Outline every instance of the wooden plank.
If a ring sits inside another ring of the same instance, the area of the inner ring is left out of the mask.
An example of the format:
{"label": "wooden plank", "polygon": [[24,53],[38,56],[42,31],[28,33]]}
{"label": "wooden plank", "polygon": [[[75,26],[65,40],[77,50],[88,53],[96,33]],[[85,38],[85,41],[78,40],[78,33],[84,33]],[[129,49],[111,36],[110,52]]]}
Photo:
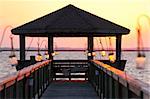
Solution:
{"label": "wooden plank", "polygon": [[67,81],[69,82],[65,81],[54,81],[56,82],[52,82],[51,85],[50,85],[42,96],[41,99],[49,98],[52,99],[99,99],[99,98],[93,88],[90,84],[91,83],[85,82],[71,82]]}
{"label": "wooden plank", "polygon": [[84,75],[67,75],[69,76],[61,75],[55,75],[55,78],[86,78],[88,76]]}

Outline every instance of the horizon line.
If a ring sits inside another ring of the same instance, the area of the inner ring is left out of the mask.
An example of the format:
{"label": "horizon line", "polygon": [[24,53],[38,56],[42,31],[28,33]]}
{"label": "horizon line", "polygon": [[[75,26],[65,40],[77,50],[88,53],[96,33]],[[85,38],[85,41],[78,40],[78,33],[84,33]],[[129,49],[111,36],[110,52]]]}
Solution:
{"label": "horizon line", "polygon": [[[84,51],[82,52],[86,51],[86,49],[84,50],[82,49],[78,50],[80,49],[76,50],[78,49],[74,50],[70,49],[71,50],[67,49],[61,49],[63,50],[59,49],[61,50],[53,50],[56,51]],[[139,51],[136,49],[122,49],[122,51]],[[95,51],[117,51],[113,49],[111,50],[92,50]],[[0,50],[0,52],[5,51],[13,51],[9,49],[4,49],[6,50]],[[30,50],[24,50],[27,51],[39,51],[37,49],[32,49]],[[150,51],[150,49],[146,49],[144,50],[139,50],[142,51]],[[15,49],[14,51],[21,51],[19,49]],[[48,50],[42,49],[40,51],[46,51]]]}

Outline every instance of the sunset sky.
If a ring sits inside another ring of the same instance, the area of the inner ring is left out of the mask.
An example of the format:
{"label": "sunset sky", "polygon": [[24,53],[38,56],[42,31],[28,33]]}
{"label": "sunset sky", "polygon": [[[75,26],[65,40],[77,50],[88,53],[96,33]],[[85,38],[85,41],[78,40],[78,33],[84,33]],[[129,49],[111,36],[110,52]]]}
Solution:
{"label": "sunset sky", "polygon": [[[123,36],[122,47],[125,48],[133,48],[137,46],[137,31],[136,33],[137,21],[138,17],[142,15],[145,15],[150,17],[150,0],[0,0],[0,39],[1,41],[2,34],[6,26],[10,25],[15,28],[16,27],[26,23],[40,17],[59,9],[69,4],[73,4],[73,5],[89,12],[98,16],[106,19],[123,26],[129,28],[131,31],[129,35]],[[82,47],[86,47],[86,38],[62,38],[56,38],[55,41],[58,47],[71,47],[75,48]],[[150,18],[149,20],[145,17],[140,17],[140,21],[139,21],[142,28],[142,31],[141,31],[144,44],[144,47],[150,47],[150,39],[149,41],[150,35]],[[13,28],[9,27],[8,26],[6,33],[5,37],[4,35],[4,40],[2,44],[2,47],[10,47],[10,42],[9,35],[11,34],[10,30]],[[19,43],[18,36],[14,36],[14,45],[15,47],[19,47]],[[33,42],[32,46],[36,47],[37,45],[37,38],[35,38]],[[31,38],[27,38],[27,45],[28,47],[30,40],[31,42]],[[95,45],[97,48],[97,42],[95,38]],[[104,47],[106,43],[104,39],[103,41]],[[42,41],[41,37],[39,41]]]}

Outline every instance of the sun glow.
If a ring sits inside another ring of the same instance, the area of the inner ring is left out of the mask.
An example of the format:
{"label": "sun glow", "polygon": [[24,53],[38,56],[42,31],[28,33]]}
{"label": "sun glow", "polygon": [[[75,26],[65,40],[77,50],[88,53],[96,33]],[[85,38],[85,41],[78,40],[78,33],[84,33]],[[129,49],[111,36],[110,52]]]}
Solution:
{"label": "sun glow", "polygon": [[[61,8],[69,4],[72,4],[80,8],[98,16],[116,23],[125,27],[129,28],[131,31],[129,35],[123,36],[122,47],[125,48],[135,47],[137,46],[136,41],[136,34],[137,18],[142,14],[146,14],[144,15],[150,16],[150,8],[149,3],[150,5],[150,0],[0,0],[0,33],[2,33],[2,32],[6,26],[11,25],[14,27],[19,26],[35,19],[45,15]],[[144,45],[144,47],[150,47],[150,39],[149,41],[150,33],[150,26],[146,26],[146,28],[142,33],[144,40],[143,39]],[[68,46],[74,47],[78,47],[78,45],[82,45],[86,42],[85,38],[84,40],[80,39],[80,40],[71,43],[67,45]],[[9,29],[6,34],[7,34],[4,39],[4,41],[2,45],[2,47],[10,47],[10,45],[7,40],[8,38],[8,34],[10,34],[10,29]],[[19,47],[19,42],[18,37],[15,37],[15,47]],[[64,43],[62,45],[61,41],[59,44],[58,42],[58,46],[67,47]],[[35,42],[32,46],[36,45]],[[75,43],[75,45],[71,44]],[[0,37],[1,39],[1,34]]]}

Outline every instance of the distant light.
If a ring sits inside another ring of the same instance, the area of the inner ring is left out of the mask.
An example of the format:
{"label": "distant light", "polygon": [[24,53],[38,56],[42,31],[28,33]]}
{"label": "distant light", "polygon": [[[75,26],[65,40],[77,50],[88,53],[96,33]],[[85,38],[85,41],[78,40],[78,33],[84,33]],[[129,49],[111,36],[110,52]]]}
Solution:
{"label": "distant light", "polygon": [[88,50],[85,50],[85,53],[83,54],[87,55],[88,54]]}
{"label": "distant light", "polygon": [[59,53],[60,52],[54,51],[55,55],[58,55]]}
{"label": "distant light", "polygon": [[41,54],[37,54],[35,58],[35,60],[39,62],[40,60],[41,62],[43,58]]}
{"label": "distant light", "polygon": [[101,53],[102,57],[106,56],[106,52],[105,51],[101,51]]}
{"label": "distant light", "polygon": [[52,53],[50,54],[53,56],[58,55],[60,53],[55,51]]}
{"label": "distant light", "polygon": [[146,59],[145,55],[139,54],[138,55],[136,59],[136,68],[139,69],[144,69],[145,67]]}
{"label": "distant light", "polygon": [[53,53],[50,54],[53,56],[57,55],[53,52]]}
{"label": "distant light", "polygon": [[96,53],[94,52],[90,53],[90,52],[86,54],[89,56],[96,56]]}
{"label": "distant light", "polygon": [[49,59],[49,55],[47,51],[46,51],[44,55],[44,57],[47,61]]}
{"label": "distant light", "polygon": [[9,58],[10,63],[13,67],[14,66],[18,65],[18,61],[16,55],[10,55]]}
{"label": "distant light", "polygon": [[96,56],[96,52],[92,52],[92,56]]}
{"label": "distant light", "polygon": [[49,59],[49,55],[47,54],[44,55],[44,56],[47,61]]}
{"label": "distant light", "polygon": [[108,55],[109,59],[109,61],[112,63],[114,63],[116,59],[115,60],[115,56],[114,53],[109,53],[109,57]]}
{"label": "distant light", "polygon": [[88,56],[92,56],[91,53],[87,53]]}

